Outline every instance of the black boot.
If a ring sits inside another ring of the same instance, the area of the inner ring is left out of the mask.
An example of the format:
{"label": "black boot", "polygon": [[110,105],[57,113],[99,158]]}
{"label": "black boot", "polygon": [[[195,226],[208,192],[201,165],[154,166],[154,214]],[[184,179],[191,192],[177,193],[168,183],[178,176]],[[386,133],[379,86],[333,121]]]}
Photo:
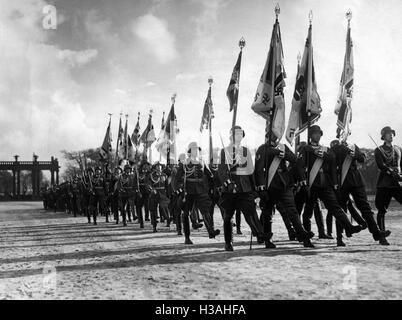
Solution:
{"label": "black boot", "polygon": [[225,248],[226,251],[233,251],[233,247],[232,243],[233,241],[232,226],[232,222],[230,221],[225,221],[224,219],[224,226],[223,224],[224,230]]}
{"label": "black boot", "polygon": [[266,241],[265,242],[265,247],[271,249],[277,248],[276,247],[276,245],[270,240]]}
{"label": "black boot", "polygon": [[340,247],[344,247],[347,245],[341,240],[343,239],[337,239],[337,246]]}
{"label": "black boot", "polygon": [[310,239],[307,239],[303,241],[303,246],[307,248],[315,248],[315,247],[312,243]]}

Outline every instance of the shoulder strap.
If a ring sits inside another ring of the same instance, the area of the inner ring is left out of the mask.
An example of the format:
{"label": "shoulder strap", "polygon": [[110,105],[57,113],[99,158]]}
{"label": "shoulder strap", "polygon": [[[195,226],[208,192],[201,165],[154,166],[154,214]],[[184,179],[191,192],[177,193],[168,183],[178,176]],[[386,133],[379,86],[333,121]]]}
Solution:
{"label": "shoulder strap", "polygon": [[[341,187],[343,184],[345,179],[348,172],[350,168],[350,166],[352,162],[352,157],[348,154],[347,154],[343,162],[341,172]],[[356,147],[354,143],[351,147],[352,150],[354,151]]]}
{"label": "shoulder strap", "polygon": [[[282,159],[277,156],[275,156],[269,168],[268,175],[267,188],[269,188],[275,174],[282,160]],[[279,144],[278,147],[282,152],[285,152],[285,145],[283,144]]]}

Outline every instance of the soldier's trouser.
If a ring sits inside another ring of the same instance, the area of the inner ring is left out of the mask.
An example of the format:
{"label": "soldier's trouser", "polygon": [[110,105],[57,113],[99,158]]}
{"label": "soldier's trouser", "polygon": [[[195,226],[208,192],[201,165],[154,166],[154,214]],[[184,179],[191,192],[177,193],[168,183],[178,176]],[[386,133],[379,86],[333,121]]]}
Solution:
{"label": "soldier's trouser", "polygon": [[212,216],[211,218],[210,212],[211,200],[207,193],[203,193],[201,194],[187,194],[181,204],[183,212],[183,226],[185,237],[189,239],[190,233],[190,227],[189,218],[190,212],[194,206],[200,211],[202,216],[204,220],[205,225],[209,235],[214,235],[215,231],[213,227]]}
{"label": "soldier's trouser", "polygon": [[299,215],[301,215],[307,199],[307,194],[305,190],[300,190],[294,194],[295,205]]}
{"label": "soldier's trouser", "polygon": [[316,204],[314,207],[314,216],[316,223],[318,231],[319,236],[325,235],[324,219],[323,216],[320,203],[319,202],[317,199]]}
{"label": "soldier's trouser", "polygon": [[167,196],[160,192],[156,191],[157,192],[152,192],[149,198],[149,208],[151,215],[151,223],[156,229],[157,223],[157,212],[158,206],[161,213],[161,219],[163,215],[165,221],[166,219],[169,226],[168,205]]}
{"label": "soldier's trouser", "polygon": [[[367,224],[369,231],[373,236],[373,238],[378,238],[380,230],[374,218],[374,214],[368,201],[366,192],[364,187],[343,187],[340,192],[341,200],[341,205],[344,210],[348,209],[353,219],[360,225]],[[349,197],[351,194],[357,208],[361,212],[362,216],[361,217],[359,213],[353,205],[353,204]],[[338,228],[337,230],[337,238],[342,238],[342,233],[339,234]]]}
{"label": "soldier's trouser", "polygon": [[322,200],[329,213],[333,215],[341,224],[343,228],[347,231],[351,231],[353,226],[345,213],[338,202],[335,192],[332,188],[320,188],[312,187],[310,190],[310,196],[306,204],[303,214],[303,225],[306,231],[311,231],[311,219],[313,214],[314,208],[318,199]]}
{"label": "soldier's trouser", "polygon": [[263,237],[264,233],[262,225],[257,215],[256,206],[253,193],[249,192],[242,193],[223,193],[221,197],[220,205],[224,208],[224,234],[226,243],[231,243],[233,238],[232,233],[232,221],[231,221],[236,209],[238,209],[244,214],[246,221],[250,227],[253,235],[259,237]]}
{"label": "soldier's trouser", "polygon": [[[291,222],[289,215],[284,207],[283,207],[281,203],[276,204],[276,208],[280,214],[283,221],[287,230],[289,235],[296,233]],[[260,219],[264,225],[263,219],[263,215],[261,213]],[[275,212],[276,211],[272,210],[272,216]],[[271,218],[271,224],[272,222],[272,217]],[[264,208],[264,203],[263,206]]]}
{"label": "soldier's trouser", "polygon": [[[266,210],[262,210],[264,232],[268,234],[272,237],[272,210],[274,203],[276,206],[281,215],[286,217],[296,233],[300,239],[303,239],[306,233],[305,229],[304,229],[298,212],[295,204],[293,190],[289,188],[284,191],[276,190],[269,190],[269,203],[264,203],[262,207],[267,207],[265,215],[264,212]],[[271,217],[270,215],[271,210]]]}
{"label": "soldier's trouser", "polygon": [[141,193],[141,196],[138,195],[136,201],[136,211],[140,224],[142,219],[143,222],[143,218],[144,216],[142,211],[142,207],[144,207],[145,219],[145,220],[149,220],[149,198],[150,194],[148,193]]}
{"label": "soldier's trouser", "polygon": [[104,195],[99,195],[95,194],[95,195],[91,197],[90,207],[91,207],[90,211],[91,211],[93,218],[94,222],[96,222],[96,220],[98,213],[100,213],[104,212],[105,208],[105,200],[106,200]]}
{"label": "soldier's trouser", "polygon": [[214,211],[216,204],[220,210],[222,218],[223,221],[224,219],[224,210],[222,206],[220,206],[219,201],[220,196],[218,192],[219,191],[215,191],[213,195],[210,194],[211,203],[210,210],[210,215],[212,218],[212,222],[214,226]]}
{"label": "soldier's trouser", "polygon": [[114,217],[114,220],[118,221],[119,215],[119,204],[118,195],[112,195],[111,198],[111,210]]}
{"label": "soldier's trouser", "polygon": [[386,213],[391,200],[393,198],[402,205],[402,187],[392,187],[390,188],[377,188],[377,191],[375,199],[375,204],[378,211],[377,218],[378,227],[383,231],[386,231],[385,224],[385,213]]}
{"label": "soldier's trouser", "polygon": [[176,229],[178,233],[181,233],[182,229],[182,224],[181,209],[181,205],[178,204],[182,201],[182,198],[179,196],[175,194],[173,194],[170,200],[170,204],[169,204],[174,220],[175,218]]}
{"label": "soldier's trouser", "polygon": [[122,216],[123,224],[126,225],[127,223],[127,214],[128,206],[131,206],[133,209],[135,205],[135,196],[131,195],[120,195],[119,198],[119,206]]}

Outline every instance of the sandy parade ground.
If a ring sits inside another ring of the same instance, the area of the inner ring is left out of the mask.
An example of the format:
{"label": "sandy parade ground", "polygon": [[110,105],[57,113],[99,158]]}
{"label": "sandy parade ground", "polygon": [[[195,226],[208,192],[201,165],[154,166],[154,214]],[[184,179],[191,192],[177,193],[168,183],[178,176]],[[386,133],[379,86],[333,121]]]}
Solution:
{"label": "sandy parade ground", "polygon": [[[345,241],[348,247],[336,248],[336,240],[312,240],[316,245],[315,249],[303,248],[299,243],[288,241],[284,225],[279,214],[274,215],[274,241],[277,245],[277,249],[267,249],[254,241],[253,250],[249,250],[250,230],[242,217],[242,236],[234,235],[234,252],[225,252],[223,234],[212,240],[208,238],[205,228],[192,232],[193,247],[184,245],[184,238],[176,235],[174,223],[169,229],[159,224],[159,232],[154,235],[148,222],[142,231],[137,223],[131,223],[126,227],[109,223],[102,216],[97,226],[89,225],[83,216],[75,218],[65,213],[44,211],[40,202],[2,202],[0,208],[0,299],[402,299],[402,221],[401,208],[394,204],[386,216],[386,225],[393,233],[388,239],[391,245],[387,247],[378,245],[366,230]],[[220,214],[216,212],[216,225],[222,230]],[[312,231],[316,232],[315,224]]]}

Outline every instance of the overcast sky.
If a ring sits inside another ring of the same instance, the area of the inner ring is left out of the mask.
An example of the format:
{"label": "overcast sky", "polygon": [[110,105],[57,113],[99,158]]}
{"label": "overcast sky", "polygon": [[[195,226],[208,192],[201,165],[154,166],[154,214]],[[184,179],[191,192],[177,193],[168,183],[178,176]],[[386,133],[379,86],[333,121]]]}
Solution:
{"label": "overcast sky", "polygon": [[[243,56],[240,86],[238,122],[246,131],[245,145],[256,147],[263,142],[265,122],[251,111],[251,106],[265,62],[274,20],[274,1],[260,0],[115,0],[111,1],[89,0],[64,0],[47,2],[42,0],[0,0],[0,160],[11,159],[16,152],[24,159],[31,159],[33,151],[44,161],[52,155],[58,156],[61,149],[75,150],[101,146],[108,120],[107,112],[113,113],[112,123],[113,139],[116,140],[119,112],[129,113],[129,133],[134,129],[137,112],[141,112],[141,129],[145,129],[149,109],[153,107],[155,132],[158,136],[163,111],[169,112],[171,94],[177,92],[176,109],[180,131],[178,148],[182,150],[192,141],[198,141],[206,146],[206,131],[203,136],[199,132],[202,110],[208,88],[207,77],[212,74],[214,80],[212,96],[216,118],[213,123],[215,146],[220,146],[219,131],[226,141],[232,116],[229,112],[226,90],[239,51],[238,41],[243,35],[247,43]],[[382,1],[367,0],[329,1],[300,1],[279,1],[281,9],[280,20],[287,76],[285,92],[286,118],[289,114],[294,87],[298,52],[302,53],[307,35],[309,10],[313,9],[313,40],[316,77],[323,110],[319,124],[324,130],[323,143],[327,144],[335,138],[336,126],[335,106],[344,57],[347,21],[344,15],[349,7],[354,13],[351,23],[354,46],[355,76],[352,131],[351,140],[363,147],[374,147],[368,137],[369,132],[380,142],[379,130],[389,124],[397,130],[396,143],[402,144],[402,57],[402,0]],[[43,8],[48,4],[55,4],[58,16],[57,30],[43,29]]]}

